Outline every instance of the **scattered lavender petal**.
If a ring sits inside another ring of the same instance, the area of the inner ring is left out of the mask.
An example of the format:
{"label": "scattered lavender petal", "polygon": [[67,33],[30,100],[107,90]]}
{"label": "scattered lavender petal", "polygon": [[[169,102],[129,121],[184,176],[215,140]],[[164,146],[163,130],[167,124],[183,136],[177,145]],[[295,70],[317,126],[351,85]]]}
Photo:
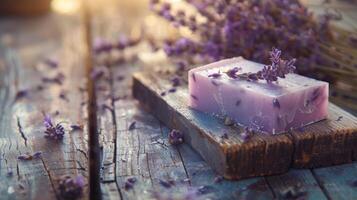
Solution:
{"label": "scattered lavender petal", "polygon": [[160,93],[161,96],[165,96],[166,94],[166,92],[164,91]]}
{"label": "scattered lavender petal", "polygon": [[132,189],[134,185],[137,181],[138,180],[134,177],[130,177],[129,179],[128,177],[124,185],[125,190],[127,190]]}
{"label": "scattered lavender petal", "polygon": [[237,79],[239,76],[238,77],[237,72],[241,70],[241,68],[235,67],[231,69],[226,72],[226,75],[231,78],[233,79]]}
{"label": "scattered lavender petal", "polygon": [[219,183],[223,181],[223,177],[221,176],[216,176],[214,179],[214,183]]}
{"label": "scattered lavender petal", "polygon": [[64,175],[66,176],[61,177],[59,181],[59,189],[61,197],[62,197],[65,199],[76,199],[82,196],[84,185],[85,185],[84,178],[83,176],[79,175],[75,177],[72,177],[68,175]]}
{"label": "scattered lavender petal", "polygon": [[223,139],[228,139],[229,137],[227,133],[223,133],[220,137]]}
{"label": "scattered lavender petal", "polygon": [[136,127],[136,121],[132,122],[129,126],[128,130],[130,131],[135,129]]}
{"label": "scattered lavender petal", "polygon": [[95,38],[94,42],[93,43],[93,49],[96,54],[104,53],[108,53],[109,52],[113,49],[113,45],[108,41],[103,39],[104,38]]}
{"label": "scattered lavender petal", "polygon": [[176,88],[172,88],[168,90],[169,93],[173,93],[176,92]]}
{"label": "scattered lavender petal", "polygon": [[40,151],[36,151],[38,152],[34,152],[32,155],[32,156],[34,159],[41,158],[42,154],[42,152]]}
{"label": "scattered lavender petal", "polygon": [[126,190],[128,190],[132,189],[134,185],[133,184],[129,182],[125,182],[124,185],[124,189]]}
{"label": "scattered lavender petal", "polygon": [[59,85],[62,85],[65,78],[64,74],[60,72],[54,77],[52,78],[47,77],[43,77],[42,80],[42,82],[47,83],[55,83]]}
{"label": "scattered lavender petal", "polygon": [[8,177],[12,177],[13,175],[13,171],[8,171],[6,176]]}
{"label": "scattered lavender petal", "polygon": [[43,85],[39,85],[35,88],[39,91],[41,91],[45,88],[44,87]]}
{"label": "scattered lavender petal", "polygon": [[59,95],[59,98],[66,101],[69,101],[69,99],[68,99],[65,91],[61,91]]}
{"label": "scattered lavender petal", "polygon": [[207,76],[213,78],[217,78],[221,77],[221,74],[220,73],[214,73]]}
{"label": "scattered lavender petal", "polygon": [[53,68],[57,68],[58,66],[58,60],[54,58],[47,58],[44,60],[44,64],[45,64],[50,67]]}
{"label": "scattered lavender petal", "polygon": [[137,179],[134,177],[130,177],[132,178],[128,178],[127,181],[133,184],[136,183]]}
{"label": "scattered lavender petal", "polygon": [[25,97],[29,94],[28,90],[24,89],[25,90],[19,90],[15,96],[15,101],[17,101]]}
{"label": "scattered lavender petal", "polygon": [[236,101],[235,105],[238,106],[241,104],[241,100],[240,99]]}
{"label": "scattered lavender petal", "polygon": [[194,81],[195,82],[196,82],[196,78],[195,73],[192,73],[192,78]]}
{"label": "scattered lavender petal", "polygon": [[279,99],[274,98],[273,101],[273,106],[279,109],[280,109],[280,104],[278,100]]}
{"label": "scattered lavender petal", "polygon": [[105,73],[104,69],[102,68],[104,67],[97,67],[93,68],[93,69],[90,76],[91,76],[92,79],[97,80],[103,77]]}
{"label": "scattered lavender petal", "polygon": [[170,144],[174,145],[178,145],[183,143],[184,141],[184,134],[178,130],[174,129],[172,130],[171,130],[168,136],[169,142]]}
{"label": "scattered lavender petal", "polygon": [[167,181],[159,179],[159,181],[160,185],[166,188],[170,188],[172,185]]}
{"label": "scattered lavender petal", "polygon": [[181,82],[179,77],[177,76],[174,77],[170,79],[172,80],[170,80],[172,84],[173,87],[175,87],[179,86]]}
{"label": "scattered lavender petal", "polygon": [[343,116],[339,116],[336,120],[337,121],[341,121],[343,118]]}
{"label": "scattered lavender petal", "polygon": [[305,131],[304,127],[299,127],[298,130],[300,132],[304,132]]}
{"label": "scattered lavender petal", "polygon": [[82,125],[78,125],[74,124],[69,127],[73,130],[71,131],[78,131],[83,130],[83,126]]}
{"label": "scattered lavender petal", "polygon": [[126,78],[124,76],[120,75],[118,76],[117,76],[116,80],[119,82],[124,80]]}
{"label": "scattered lavender petal", "polygon": [[194,95],[191,94],[190,96],[195,100],[198,101],[198,98]]}
{"label": "scattered lavender petal", "polygon": [[20,155],[16,158],[19,160],[32,160],[32,156],[27,154],[23,154],[21,155]]}

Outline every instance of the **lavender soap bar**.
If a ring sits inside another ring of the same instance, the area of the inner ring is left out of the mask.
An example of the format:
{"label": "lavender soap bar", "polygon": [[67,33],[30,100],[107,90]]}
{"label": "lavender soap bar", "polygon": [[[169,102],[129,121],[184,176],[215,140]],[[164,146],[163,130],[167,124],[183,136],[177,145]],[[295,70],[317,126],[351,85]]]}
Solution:
{"label": "lavender soap bar", "polygon": [[277,79],[272,76],[266,80],[259,79],[257,76],[262,77],[261,71],[265,77],[269,77],[266,66],[238,57],[219,61],[211,64],[193,69],[189,71],[189,88],[190,98],[188,103],[191,108],[222,117],[229,117],[239,124],[252,129],[272,134],[282,133],[291,129],[295,129],[321,120],[326,118],[328,114],[327,110],[328,104],[328,83],[291,73],[281,74]]}

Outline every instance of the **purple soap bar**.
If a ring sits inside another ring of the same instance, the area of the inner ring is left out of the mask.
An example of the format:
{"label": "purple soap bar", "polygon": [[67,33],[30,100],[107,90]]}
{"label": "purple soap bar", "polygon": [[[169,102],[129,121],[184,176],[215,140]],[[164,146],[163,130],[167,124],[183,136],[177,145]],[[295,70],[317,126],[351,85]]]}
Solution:
{"label": "purple soap bar", "polygon": [[309,78],[295,74],[287,74],[285,79],[279,78],[277,82],[273,82],[269,83],[264,80],[250,81],[240,78],[235,79],[228,76],[226,72],[236,67],[238,68],[237,74],[250,73],[255,73],[262,69],[264,65],[243,59],[241,56],[237,58],[227,59],[189,70],[189,88],[190,96],[188,104],[191,108],[222,117],[229,117],[240,125],[271,134],[277,134],[325,119],[328,114],[328,83]]}

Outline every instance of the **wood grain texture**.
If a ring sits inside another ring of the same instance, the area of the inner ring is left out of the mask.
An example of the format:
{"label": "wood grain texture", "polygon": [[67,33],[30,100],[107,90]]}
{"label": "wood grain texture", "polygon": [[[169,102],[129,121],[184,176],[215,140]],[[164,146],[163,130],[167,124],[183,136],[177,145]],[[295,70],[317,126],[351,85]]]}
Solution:
{"label": "wood grain texture", "polygon": [[356,162],[351,164],[348,164],[317,169],[313,169],[312,171],[318,183],[325,192],[327,196],[331,199],[336,199],[340,200],[345,199],[343,200],[356,199],[357,197],[357,192],[356,188],[357,180],[357,166]]}
{"label": "wood grain texture", "polygon": [[[117,146],[117,151],[116,158],[117,162],[116,173],[116,180],[121,192],[123,199],[131,199],[140,198],[140,187],[153,188],[160,187],[160,180],[172,180],[179,184],[187,177],[183,164],[177,150],[168,147],[161,142],[163,138],[159,121],[152,116],[147,114],[132,98],[130,94],[131,79],[126,77],[124,81],[114,83],[115,96],[127,96],[115,102],[114,110],[116,114],[116,121],[118,129],[116,142]],[[121,66],[115,69],[114,76],[126,74],[131,74],[133,70],[137,70],[139,68]],[[124,185],[128,177],[135,177],[138,181],[138,186],[135,186],[134,190],[125,190]],[[129,130],[129,126],[135,121],[135,128]]]}
{"label": "wood grain texture", "polygon": [[[198,187],[203,185],[209,188],[214,194],[214,199],[273,199],[273,194],[268,185],[266,181],[263,177],[250,179],[239,181],[223,180],[217,181],[220,177],[202,158],[199,154],[198,154],[187,144],[182,144],[177,147],[188,175],[189,179],[190,186]],[[168,141],[168,137],[169,129],[163,126],[162,129],[166,144],[169,145]]]}
{"label": "wood grain texture", "polygon": [[357,137],[357,119],[352,115],[332,104],[329,104],[329,115],[328,119],[306,127],[304,132],[294,132],[290,134],[295,146],[293,167],[300,168],[311,168],[351,162],[356,160],[357,145],[356,147]]}
{"label": "wood grain texture", "polygon": [[279,175],[266,177],[267,181],[274,193],[277,198],[282,198],[282,199],[286,198],[286,192],[294,190],[302,192],[294,198],[299,199],[299,198],[304,199],[308,199],[312,200],[316,199],[323,200],[328,199],[323,190],[318,183],[311,171],[307,169],[291,169],[286,173]]}
{"label": "wood grain texture", "polygon": [[[235,179],[286,172],[289,167],[313,167],[324,166],[342,163],[352,162],[356,146],[348,145],[356,142],[356,132],[357,126],[355,118],[332,104],[329,107],[329,118],[319,123],[306,127],[304,131],[294,131],[289,134],[284,134],[271,136],[260,134],[256,135],[246,142],[242,142],[236,134],[243,130],[241,127],[235,128],[227,127],[218,119],[191,109],[187,108],[186,101],[188,97],[187,90],[185,86],[178,88],[177,92],[161,97],[160,93],[170,88],[169,78],[164,78],[153,73],[147,73],[143,72],[134,74],[134,82],[133,91],[134,97],[141,101],[153,114],[170,127],[178,129],[185,133],[185,141],[191,145],[211,166],[226,177]],[[229,140],[223,140],[219,137],[225,132],[228,133]],[[304,144],[305,140],[299,138],[303,137],[310,137],[312,142]],[[305,159],[300,159],[303,151]],[[337,120],[341,115],[342,119]],[[329,157],[333,155],[334,158]]]}
{"label": "wood grain texture", "polygon": [[[2,157],[1,162],[1,182],[8,186],[0,198],[9,199],[60,199],[59,184],[60,177],[64,175],[83,175],[87,181],[87,154],[86,131],[70,131],[70,124],[83,124],[86,115],[79,103],[84,96],[77,89],[83,80],[82,56],[80,51],[81,45],[76,41],[80,41],[81,33],[79,29],[71,29],[70,35],[67,28],[60,35],[53,28],[45,32],[38,33],[39,27],[46,23],[55,27],[62,26],[63,20],[54,16],[48,18],[40,18],[41,23],[34,23],[34,21],[19,21],[13,31],[17,39],[13,45],[2,48],[6,52],[0,58],[4,63],[3,68],[6,73],[0,73],[5,84],[1,84],[0,89],[3,98],[0,100],[2,105],[1,110],[2,115],[0,128],[3,130],[0,134],[2,145],[1,153]],[[65,138],[61,141],[55,141],[44,138],[43,114],[51,114],[56,122],[64,121],[66,130]],[[59,67],[55,69],[45,65],[40,61],[54,54],[67,59],[59,61]],[[29,161],[17,161],[17,156],[27,152],[31,153],[35,151],[42,151],[42,158]],[[51,83],[46,84],[41,81],[43,77],[52,77],[60,72],[66,76],[62,85]],[[20,89],[29,92],[23,97],[15,100],[15,95]],[[6,171],[11,169],[14,173],[13,177],[6,177]],[[88,199],[86,186],[82,198]],[[43,34],[49,37],[48,42],[43,42]],[[77,18],[67,18],[71,22],[75,22]],[[62,92],[66,98],[59,97]],[[13,191],[9,190],[9,186],[13,187]],[[31,23],[32,29],[27,28]],[[39,86],[44,87],[39,90]],[[5,161],[3,166],[3,158]]]}

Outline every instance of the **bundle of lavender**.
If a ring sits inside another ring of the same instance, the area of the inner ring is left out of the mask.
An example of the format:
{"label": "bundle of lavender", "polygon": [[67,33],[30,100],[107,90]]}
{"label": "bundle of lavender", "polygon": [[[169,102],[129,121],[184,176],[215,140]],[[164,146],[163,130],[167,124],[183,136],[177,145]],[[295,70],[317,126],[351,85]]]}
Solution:
{"label": "bundle of lavender", "polygon": [[[315,23],[312,14],[296,0],[287,1],[285,0],[269,0],[265,1],[253,0],[187,0],[187,3],[195,7],[198,12],[191,15],[186,14],[184,10],[174,10],[170,4],[166,2],[161,3],[157,0],[152,0],[150,6],[152,10],[174,24],[177,27],[188,27],[191,31],[200,36],[198,40],[183,37],[173,41],[165,41],[164,49],[167,55],[179,57],[183,56],[187,57],[198,56],[204,60],[217,60],[237,56],[242,56],[248,59],[263,63],[267,61],[269,56],[266,52],[266,49],[270,49],[274,46],[286,53],[288,57],[297,59],[301,63],[296,63],[303,69],[313,67],[318,60],[319,50],[318,40],[331,39],[331,34],[329,33],[328,22],[331,17],[325,17],[321,23]],[[204,17],[205,20],[197,21],[197,17]]]}
{"label": "bundle of lavender", "polygon": [[341,14],[329,10],[322,15],[318,16],[313,15],[308,9],[297,0],[268,0],[264,1],[258,0],[185,0],[186,5],[194,8],[195,12],[190,13],[183,9],[177,8],[165,1],[151,0],[150,5],[151,10],[166,19],[176,27],[189,29],[194,37],[181,37],[163,42],[163,49],[167,55],[175,60],[180,70],[188,70],[192,64],[205,63],[236,56],[242,56],[247,59],[262,63],[268,63],[269,55],[266,50],[275,47],[281,49],[288,59],[297,58],[298,73],[329,81],[331,83],[342,81],[347,81],[349,85],[354,85],[352,77],[357,77],[357,61],[352,54],[357,51],[357,37],[342,31],[331,28],[330,20],[341,20]]}

